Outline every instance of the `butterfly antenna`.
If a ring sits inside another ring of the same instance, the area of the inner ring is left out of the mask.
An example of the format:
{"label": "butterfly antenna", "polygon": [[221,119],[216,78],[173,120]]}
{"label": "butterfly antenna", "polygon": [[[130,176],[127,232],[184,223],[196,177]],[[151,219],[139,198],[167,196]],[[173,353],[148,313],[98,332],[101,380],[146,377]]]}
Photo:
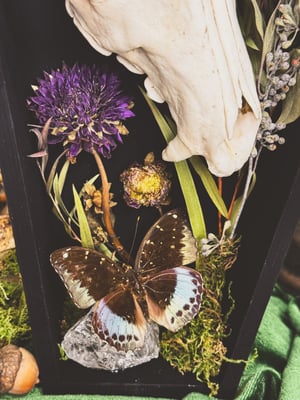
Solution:
{"label": "butterfly antenna", "polygon": [[134,245],[136,241],[137,234],[140,220],[140,216],[138,216],[136,221],[134,233],[133,237],[132,242],[129,253],[130,257],[132,257],[132,253],[133,251]]}

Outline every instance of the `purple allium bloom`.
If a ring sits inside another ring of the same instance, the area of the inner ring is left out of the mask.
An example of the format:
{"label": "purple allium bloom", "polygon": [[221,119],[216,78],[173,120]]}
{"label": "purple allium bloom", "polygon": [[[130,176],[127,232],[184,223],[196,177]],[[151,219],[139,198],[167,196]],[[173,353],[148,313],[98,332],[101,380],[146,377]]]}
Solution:
{"label": "purple allium bloom", "polygon": [[95,66],[90,67],[86,65],[80,66],[76,64],[70,67],[63,63],[62,69],[52,70],[51,73],[44,72],[44,79],[38,79],[38,86],[33,86],[35,94],[27,100],[29,110],[34,111],[38,120],[43,126],[51,117],[50,134],[47,142],[51,144],[62,142],[64,147],[68,148],[67,157],[75,163],[77,155],[83,150],[90,152],[94,149],[108,159],[118,142],[122,143],[122,135],[127,135],[128,131],[121,121],[135,115],[131,110],[133,103],[131,98],[121,92],[119,79],[115,74],[102,72]]}

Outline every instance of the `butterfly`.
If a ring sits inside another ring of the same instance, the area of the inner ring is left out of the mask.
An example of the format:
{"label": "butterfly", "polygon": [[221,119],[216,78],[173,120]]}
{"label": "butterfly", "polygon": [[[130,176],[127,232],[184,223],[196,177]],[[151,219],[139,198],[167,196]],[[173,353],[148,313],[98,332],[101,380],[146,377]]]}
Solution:
{"label": "butterfly", "polygon": [[101,339],[107,342],[118,350],[127,351],[142,347],[148,323],[153,321],[171,331],[175,332],[191,321],[199,311],[203,289],[202,279],[200,273],[186,265],[195,261],[197,253],[196,243],[193,237],[186,218],[182,210],[176,209],[163,215],[147,232],[139,247],[134,265],[111,259],[99,251],[78,246],[62,248],[51,253],[50,260],[52,265],[62,280],[75,304],[80,308],[87,308],[93,306],[92,326]]}

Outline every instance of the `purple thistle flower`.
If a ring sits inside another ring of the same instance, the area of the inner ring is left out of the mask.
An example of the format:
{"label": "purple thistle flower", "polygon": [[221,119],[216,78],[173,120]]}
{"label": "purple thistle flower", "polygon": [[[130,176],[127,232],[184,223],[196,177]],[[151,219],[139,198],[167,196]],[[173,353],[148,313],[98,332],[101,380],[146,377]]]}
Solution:
{"label": "purple thistle flower", "polygon": [[52,70],[51,73],[44,72],[44,79],[38,79],[38,86],[32,86],[36,94],[27,100],[29,110],[34,111],[39,122],[43,125],[51,118],[50,133],[48,137],[48,143],[52,144],[63,142],[63,146],[68,148],[67,156],[73,163],[82,149],[90,153],[94,149],[100,154],[107,158],[111,157],[111,151],[115,149],[118,142],[122,143],[122,135],[127,135],[128,131],[121,121],[135,115],[131,110],[133,103],[131,98],[123,94],[120,89],[120,81],[115,74],[102,72],[94,66],[90,67],[86,65],[80,66],[76,63],[72,68],[63,63],[62,69]]}

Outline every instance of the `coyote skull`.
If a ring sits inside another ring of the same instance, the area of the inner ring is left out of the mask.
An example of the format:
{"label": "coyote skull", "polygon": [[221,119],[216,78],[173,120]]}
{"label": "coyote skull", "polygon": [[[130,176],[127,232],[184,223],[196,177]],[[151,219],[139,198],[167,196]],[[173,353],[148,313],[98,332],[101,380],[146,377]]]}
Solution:
{"label": "coyote skull", "polygon": [[166,101],[177,126],[177,134],[163,152],[163,158],[168,161],[179,161],[197,154],[204,156],[212,173],[218,176],[227,176],[241,168],[248,158],[253,147],[261,116],[251,63],[241,33],[236,14],[235,0],[70,0],[66,0],[66,7],[76,26],[95,49],[104,55],[117,54],[117,59],[131,71],[140,74],[146,74],[145,87],[150,98],[158,102]]}

